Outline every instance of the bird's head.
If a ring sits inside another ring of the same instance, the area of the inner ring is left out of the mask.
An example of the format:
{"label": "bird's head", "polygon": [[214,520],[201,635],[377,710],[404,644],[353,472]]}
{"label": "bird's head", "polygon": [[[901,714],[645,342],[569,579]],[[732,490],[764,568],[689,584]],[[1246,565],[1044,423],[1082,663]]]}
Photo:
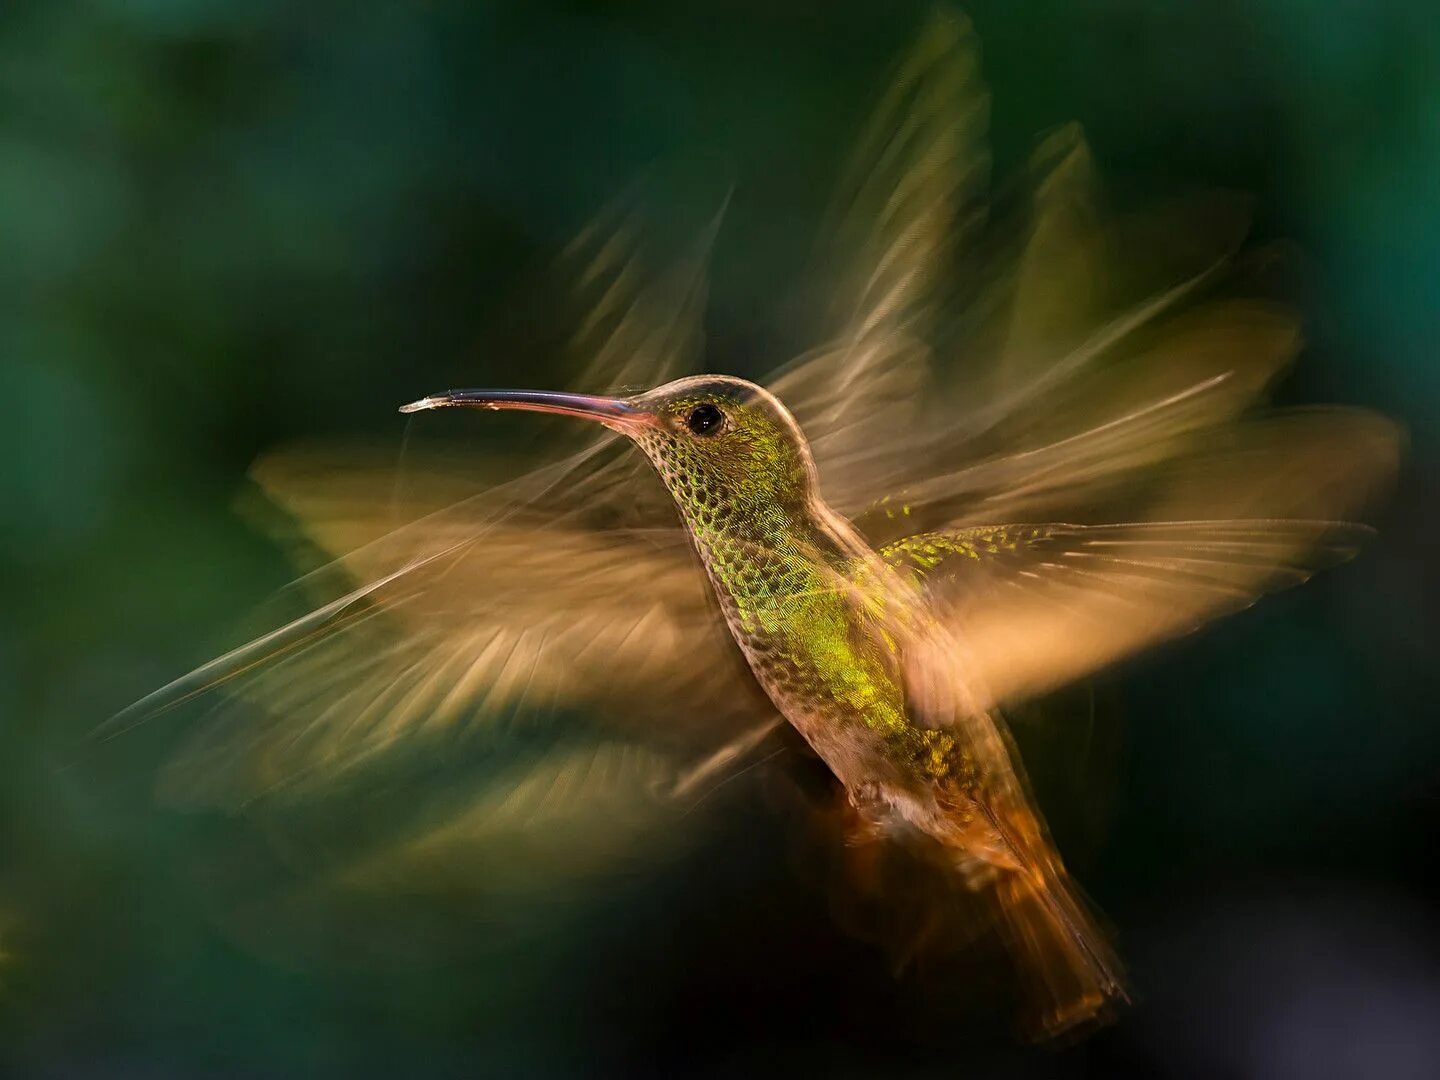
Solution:
{"label": "bird's head", "polygon": [[402,407],[402,413],[445,407],[541,411],[590,419],[629,437],[646,453],[681,509],[693,521],[710,524],[737,514],[753,514],[763,506],[796,507],[806,505],[815,488],[815,471],[806,440],[788,410],[772,393],[748,381],[728,376],[697,376],[680,379],[630,397],[603,397],[547,391],[457,390],[427,397]]}

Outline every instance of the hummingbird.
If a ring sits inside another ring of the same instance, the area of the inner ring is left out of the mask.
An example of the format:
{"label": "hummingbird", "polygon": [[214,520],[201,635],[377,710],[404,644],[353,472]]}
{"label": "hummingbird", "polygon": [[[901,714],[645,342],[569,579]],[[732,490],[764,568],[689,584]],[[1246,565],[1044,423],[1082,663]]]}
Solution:
{"label": "hummingbird", "polygon": [[732,635],[760,686],[845,788],[861,828],[877,835],[915,833],[935,841],[953,861],[956,873],[1001,892],[1014,943],[1049,998],[1039,1022],[1056,1032],[1090,1018],[1124,993],[1119,964],[1076,895],[1015,773],[1006,742],[989,716],[983,696],[960,680],[938,679],[933,659],[964,654],[922,592],[919,575],[947,563],[1049,548],[1054,553],[1108,543],[1132,551],[1153,535],[1178,544],[1222,543],[1228,531],[1252,539],[1243,525],[1117,530],[1003,525],[924,533],[875,549],[822,498],[817,470],[803,432],[781,401],[762,387],[735,377],[709,375],[683,378],[626,398],[538,391],[452,390],[402,406],[402,413],[456,407],[539,411],[591,420],[629,438],[653,465],[671,495]]}
{"label": "hummingbird", "polygon": [[[967,24],[937,17],[899,68],[839,186],[820,263],[831,333],[825,344],[762,382],[718,374],[673,376],[698,351],[711,227],[659,277],[647,277],[644,231],[623,214],[606,214],[571,246],[591,308],[576,346],[593,360],[579,379],[601,393],[508,389],[451,389],[402,406],[405,414],[456,408],[546,413],[595,432],[572,456],[495,480],[469,460],[395,477],[351,453],[283,453],[256,468],[257,482],[296,522],[311,566],[299,590],[322,602],[128,709],[115,724],[225,684],[231,697],[170,764],[162,785],[175,798],[237,806],[309,795],[421,745],[480,730],[497,738],[518,711],[590,710],[608,719],[605,739],[538,758],[535,769],[453,816],[469,830],[514,825],[524,837],[576,836],[557,863],[586,863],[635,820],[638,792],[691,801],[757,760],[787,728],[818,758],[842,792],[849,843],[919,852],[946,894],[984,897],[1031,996],[1026,1028],[1050,1036],[1106,1018],[1128,995],[1120,961],[1054,845],[1004,720],[1007,711],[1353,556],[1370,532],[1358,519],[1395,468],[1400,435],[1385,417],[1343,408],[1266,411],[1263,399],[1299,346],[1295,314],[1246,290],[1268,263],[1242,254],[1245,210],[1221,195],[1108,221],[1084,138],[1071,126],[1046,137],[1028,165],[1029,209],[1010,216],[988,201],[987,100]],[[958,384],[943,385],[939,367],[959,369]]]}

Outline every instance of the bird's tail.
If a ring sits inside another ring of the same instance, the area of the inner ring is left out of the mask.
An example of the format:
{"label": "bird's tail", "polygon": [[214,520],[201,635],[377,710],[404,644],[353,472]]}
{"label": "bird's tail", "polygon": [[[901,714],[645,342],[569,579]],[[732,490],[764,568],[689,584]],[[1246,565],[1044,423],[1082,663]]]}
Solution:
{"label": "bird's tail", "polygon": [[843,887],[835,891],[835,914],[849,931],[887,947],[897,973],[953,955],[992,933],[1008,954],[1024,1001],[1019,1022],[1023,1034],[1036,1039],[1050,1038],[1105,1022],[1127,999],[1123,971],[1099,921],[1068,875],[1039,820],[1021,808],[990,845],[978,846],[957,835],[943,840],[921,834],[877,830],[852,813],[847,820]]}
{"label": "bird's tail", "polygon": [[1017,964],[1019,979],[1034,1004],[1025,1022],[1036,1037],[1051,1037],[1106,1019],[1111,1010],[1126,1000],[1122,969],[1105,935],[1060,866],[1000,871],[994,883],[1003,933]]}

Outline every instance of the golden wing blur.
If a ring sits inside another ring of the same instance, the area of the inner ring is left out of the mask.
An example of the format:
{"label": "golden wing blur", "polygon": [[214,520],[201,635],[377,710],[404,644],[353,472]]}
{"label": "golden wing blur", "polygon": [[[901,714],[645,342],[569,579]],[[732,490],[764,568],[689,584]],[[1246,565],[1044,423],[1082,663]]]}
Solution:
{"label": "golden wing blur", "polygon": [[[778,726],[779,719],[746,670],[714,612],[714,603],[659,483],[608,434],[586,441],[568,457],[529,470],[468,452],[410,453],[399,461],[365,448],[331,446],[283,452],[258,462],[252,474],[264,497],[258,516],[288,542],[306,573],[279,598],[289,620],[146,699],[110,722],[113,733],[155,711],[219,687],[223,693],[162,773],[162,792],[174,803],[235,808],[339,799],[410,761],[468,758],[474,767],[449,781],[464,797],[436,800],[405,837],[381,845],[393,856],[430,852],[468,836],[468,857],[490,867],[497,836],[529,836],[537,850],[567,834],[573,858],[550,860],[555,873],[602,867],[605,852],[636,851],[660,819],[676,819]],[[636,266],[639,229],[613,210],[566,252],[587,313],[576,337],[597,383],[658,380],[697,345],[704,255],[713,226],[658,276]],[[375,851],[360,851],[355,866],[378,866]]]}
{"label": "golden wing blur", "polygon": [[[556,919],[672,854],[716,801],[709,794],[734,771],[773,756],[780,720],[732,646],[662,486],[617,439],[563,423],[547,433],[573,449],[554,461],[506,461],[471,447],[393,451],[334,445],[286,450],[257,462],[245,510],[287,545],[302,573],[264,612],[266,632],[134,705],[101,729],[108,736],[194,697],[214,704],[189,726],[160,776],[160,793],[170,805],[235,813],[206,859],[208,876],[233,883],[214,897],[216,919],[257,950],[352,964],[411,952],[457,899],[470,917],[432,945],[443,956],[463,942],[534,941],[556,933]],[[564,254],[561,267],[582,309],[572,347],[586,362],[590,386],[636,385],[662,380],[698,349],[706,254],[717,223],[667,249],[640,225],[631,198],[602,214]]]}
{"label": "golden wing blur", "polygon": [[[1256,410],[1299,346],[1297,319],[1282,305],[1248,296],[1266,260],[1235,255],[1245,232],[1245,200],[1213,194],[1113,221],[1106,218],[1091,156],[1073,125],[1046,138],[1030,161],[1026,208],[986,207],[985,96],[968,25],[942,16],[929,26],[873,120],[835,212],[837,246],[825,251],[846,306],[832,343],[783,372],[772,385],[810,436],[826,500],[848,514],[889,560],[915,576],[961,647],[949,661],[978,709],[1043,693],[1351,556],[1368,533],[1359,521],[1396,468],[1400,436],[1393,422],[1359,410],[1319,409],[1264,414]],[[959,375],[947,384],[936,378],[937,359]]]}

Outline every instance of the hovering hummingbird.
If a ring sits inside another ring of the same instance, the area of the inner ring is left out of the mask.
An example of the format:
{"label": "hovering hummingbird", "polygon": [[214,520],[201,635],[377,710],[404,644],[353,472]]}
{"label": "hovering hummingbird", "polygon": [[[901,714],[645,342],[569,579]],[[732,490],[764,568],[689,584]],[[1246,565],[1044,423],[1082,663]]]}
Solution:
{"label": "hovering hummingbird", "polygon": [[824,500],[810,448],[798,424],[776,396],[742,378],[698,375],[628,398],[535,391],[458,390],[427,397],[401,408],[404,413],[447,407],[533,410],[591,419],[631,439],[653,464],[671,494],[733,636],[768,697],[843,784],[862,826],[882,835],[915,831],[943,846],[959,875],[1000,892],[1015,942],[1051,997],[1042,1023],[1054,1031],[1086,1019],[1123,992],[1119,966],[1067,882],[1066,875],[1021,787],[981,686],[949,677],[951,667],[964,668],[964,649],[924,593],[921,577],[946,564],[1042,553],[1058,558],[1100,552],[1103,560],[1121,558],[1156,543],[1194,550],[1227,545],[1250,551],[1271,539],[1266,530],[1242,523],[1165,523],[1116,528],[1005,524],[920,533],[875,550]]}
{"label": "hovering hummingbird", "polygon": [[[1053,846],[1003,722],[1004,711],[1350,557],[1369,531],[1352,521],[1395,466],[1398,434],[1383,417],[1342,409],[1260,413],[1254,409],[1298,344],[1293,314],[1244,295],[1243,210],[1224,197],[1103,224],[1089,153],[1073,127],[1049,136],[1031,162],[1031,205],[1016,236],[986,211],[985,97],[965,24],[939,18],[920,39],[870,123],[837,198],[825,260],[837,326],[827,344],[762,384],[722,375],[666,377],[695,352],[703,293],[704,242],[661,279],[644,278],[634,229],[595,227],[576,243],[595,302],[583,347],[595,357],[588,383],[649,388],[605,395],[529,390],[453,390],[402,407],[403,413],[458,407],[560,414],[608,428],[573,456],[473,494],[463,470],[410,476],[409,496],[351,458],[293,455],[262,464],[257,479],[334,561],[303,579],[325,602],[138,704],[139,711],[227,682],[234,702],[200,731],[168,771],[171,793],[235,805],[320,788],[396,751],[465,730],[498,728],[518,708],[583,706],[611,719],[610,738],[519,780],[465,821],[563,816],[585,836],[621,828],[631,805],[606,801],[617,790],[691,798],[749,760],[788,722],[843,787],[855,841],[916,848],[952,887],[989,898],[1036,1001],[1032,1026],[1052,1034],[1100,1017],[1126,994],[1120,965]],[[936,354],[954,358],[961,382],[945,387],[934,377]],[[956,256],[984,252],[978,271]]]}

